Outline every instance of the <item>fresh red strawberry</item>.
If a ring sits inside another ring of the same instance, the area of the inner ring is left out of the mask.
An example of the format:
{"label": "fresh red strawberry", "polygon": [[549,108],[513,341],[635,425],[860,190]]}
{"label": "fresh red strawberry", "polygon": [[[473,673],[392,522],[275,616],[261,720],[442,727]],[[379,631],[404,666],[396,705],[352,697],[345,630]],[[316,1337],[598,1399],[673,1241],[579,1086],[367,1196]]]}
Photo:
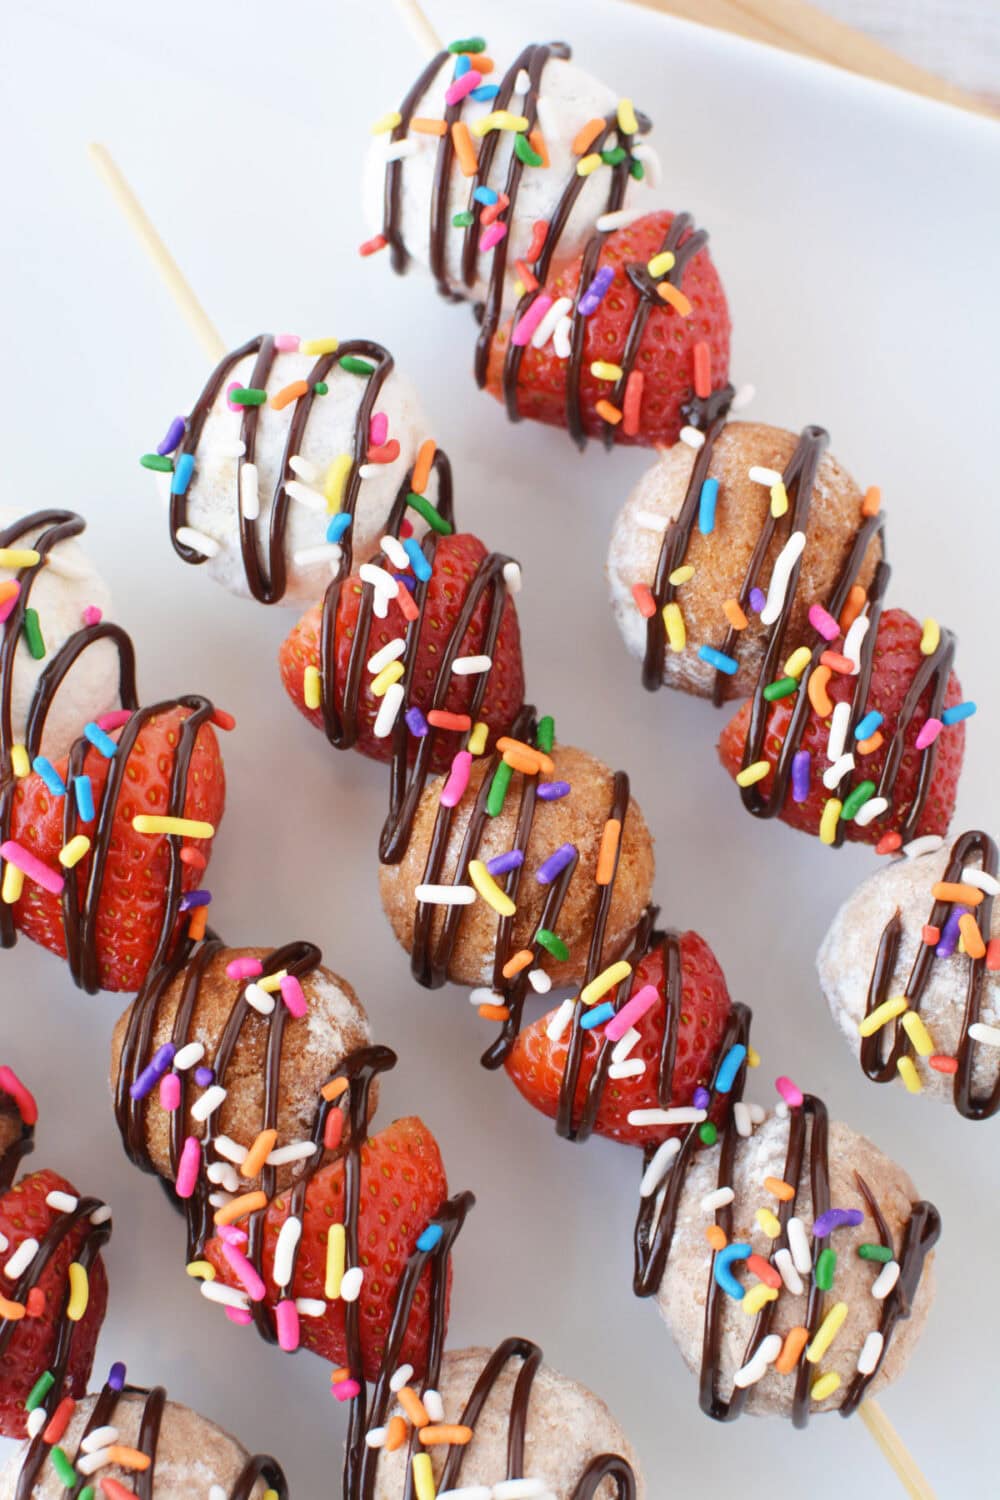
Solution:
{"label": "fresh red strawberry", "polygon": [[[419,623],[419,636],[408,703],[429,710],[440,661],[472,581],[487,552],[480,540],[471,534],[456,534],[439,539]],[[488,726],[492,737],[508,733],[525,697],[519,626],[514,604],[507,598],[479,717]],[[359,698],[357,750],[383,762],[391,757],[392,738],[376,739],[372,731],[381,700],[373,695],[367,661],[384,646],[406,633],[407,622],[394,599],[384,620],[374,619],[365,648],[365,666]],[[283,643],[278,658],[284,686],[298,709],[318,728],[324,728],[322,711],[305,708],[304,677],[307,666],[319,668],[322,606],[317,604],[303,617]],[[364,584],[353,574],[341,588],[337,609],[335,705],[342,715],[348,663],[357,625]],[[492,589],[486,590],[476,607],[456,655],[483,655]],[[444,708],[449,713],[467,713],[478,679],[452,674]],[[451,735],[438,735],[432,769],[442,773],[451,764],[456,748]],[[411,755],[416,753],[417,739],[410,738]]]}
{"label": "fresh red strawberry", "polygon": [[[851,785],[870,779],[878,786],[901,709],[915,673],[925,659],[920,653],[921,624],[904,610],[890,609],[882,614],[875,644],[871,682],[865,711],[876,710],[883,715],[881,747],[863,756],[851,745],[857,759]],[[913,836],[946,833],[953,814],[964,753],[965,725],[960,721],[939,733],[933,779]],[[914,803],[923,753],[915,748],[915,741],[927,717],[929,697],[927,692],[917,707],[907,732],[906,744],[888,812],[864,828],[852,820],[845,822],[845,834],[848,839],[875,844],[888,832],[902,828]],[[831,793],[822,783],[822,772],[828,767],[827,748],[831,720],[810,712],[800,748],[811,754],[810,792],[805,802],[795,803],[790,788],[780,817],[792,827],[817,835],[823,811]],[[741,767],[751,708],[749,701],[741,707],[721,733],[718,749],[723,766],[734,778]],[[786,697],[771,705],[762,757],[774,766],[781,751],[795,699]],[[833,703],[850,699],[856,679],[834,672],[827,687]],[[961,685],[954,673],[950,673],[943,706],[950,707],[962,701]],[[765,796],[771,794],[773,771],[757,784]],[[833,641],[831,649],[840,651],[843,641]]]}
{"label": "fresh red strawberry", "polygon": [[[167,836],[136,833],[132,826],[133,817],[141,813],[167,815],[180,725],[190,711],[179,706],[150,718],[142,728],[129,755],[123,791],[117,803],[96,924],[96,945],[101,989],[137,992],[144,980],[154,954],[162,920],[170,857]],[[54,796],[35,772],[16,784],[10,836],[53,869],[59,870],[58,854],[64,843],[64,798]],[[226,781],[215,731],[206,723],[198,733],[188,775],[183,816],[219,825],[224,807]],[[66,953],[61,896],[47,892],[29,879],[15,908],[15,925],[30,938],[63,957]],[[85,824],[77,818],[74,831],[94,839],[111,762],[92,746],[87,752],[83,770],[91,779],[97,820]],[[91,861],[89,852],[76,866],[78,899],[85,897]],[[205,871],[184,863],[182,883],[184,891],[199,887]],[[211,840],[186,840],[208,859]],[[65,760],[55,767],[65,780]]]}
{"label": "fresh red strawberry", "polygon": [[[80,1252],[90,1227],[85,1218],[60,1243],[36,1280],[28,1314],[13,1323],[13,1333],[0,1360],[0,1436],[23,1437],[26,1433],[25,1401],[36,1381],[53,1364],[59,1329],[59,1317],[66,1295],[68,1268]],[[32,1237],[41,1243],[61,1213],[46,1204],[47,1195],[58,1191],[77,1198],[76,1190],[64,1179],[50,1170],[31,1173],[0,1196],[0,1234],[7,1244],[0,1256],[1,1269],[24,1241]],[[63,1391],[53,1391],[48,1403],[50,1411],[66,1393],[80,1399],[86,1392],[96,1344],[106,1310],[107,1282],[103,1264],[99,1256],[89,1269],[89,1299],[83,1317],[75,1324]],[[16,1283],[0,1269],[0,1295],[10,1298]]]}
{"label": "fresh red strawberry", "polygon": [[[706,248],[695,254],[685,268],[679,288],[692,306],[686,317],[656,296],[632,368],[644,376],[637,434],[628,434],[623,421],[614,426],[615,442],[647,446],[674,444],[684,423],[682,408],[693,397],[694,345],[708,344],[712,385],[721,386],[727,379],[731,325],[724,289]],[[607,429],[595,403],[612,397],[615,383],[595,377],[590,366],[597,360],[620,366],[640,295],[625,269],[631,265],[643,267],[659,252],[675,215],[665,211],[648,215],[608,235],[602,246],[597,267],[613,267],[616,276],[596,311],[585,320],[579,404],[583,429],[588,436],[602,436]],[[570,360],[557,358],[551,339],[542,349],[525,346],[518,373],[518,410],[522,416],[557,426],[567,426],[566,391]],[[498,331],[491,344],[486,385],[491,393],[503,401],[503,367],[514,324],[511,319]],[[553,299],[576,296],[582,266],[579,258],[564,268],[544,290]]]}
{"label": "fresh red strawberry", "polygon": [[[711,949],[697,933],[689,931],[681,935],[682,1005],[670,1099],[671,1107],[690,1106],[696,1088],[709,1085],[731,1006],[726,980]],[[629,1054],[629,1059],[642,1059],[647,1068],[641,1076],[606,1082],[594,1128],[596,1132],[627,1144],[644,1147],[685,1132],[688,1126],[634,1126],[627,1119],[632,1110],[660,1108],[657,1086],[665,1016],[663,954],[658,944],[635,967],[630,995],[651,984],[657,988],[661,999],[637,1022],[641,1040]],[[570,1032],[554,1044],[545,1033],[552,1016],[545,1016],[522,1030],[506,1062],[506,1070],[523,1096],[545,1115],[555,1118],[568,1054]],[[575,1118],[583,1108],[586,1091],[604,1038],[600,1026],[586,1035],[574,1109]]]}
{"label": "fresh red strawberry", "polygon": [[[409,1117],[397,1121],[362,1146],[358,1234],[360,1264],[365,1274],[358,1309],[365,1379],[373,1380],[377,1375],[393,1313],[394,1299],[401,1275],[418,1239],[447,1196],[447,1180],[437,1141],[419,1118]],[[342,1158],[317,1170],[307,1188],[303,1230],[292,1291],[295,1297],[324,1298],[328,1226],[344,1222],[344,1162]],[[301,1318],[301,1344],[337,1366],[348,1363],[343,1300],[329,1301],[324,1316]],[[430,1283],[432,1266],[428,1265],[420,1278],[399,1359],[420,1373],[425,1363],[430,1331]],[[272,1275],[276,1241],[291,1206],[286,1195],[274,1198],[266,1211],[262,1272],[272,1307],[276,1297]],[[206,1255],[223,1281],[232,1286],[240,1286],[216,1237],[206,1246]]]}

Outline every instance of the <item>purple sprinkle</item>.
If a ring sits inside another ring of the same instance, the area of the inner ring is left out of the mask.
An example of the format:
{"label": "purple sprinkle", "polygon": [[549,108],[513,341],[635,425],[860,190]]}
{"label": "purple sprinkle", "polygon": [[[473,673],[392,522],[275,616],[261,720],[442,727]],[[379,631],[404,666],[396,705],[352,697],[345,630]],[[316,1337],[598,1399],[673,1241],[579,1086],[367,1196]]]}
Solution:
{"label": "purple sprinkle", "polygon": [[110,1388],[116,1391],[122,1391],[124,1387],[126,1378],[126,1367],[123,1362],[117,1361],[112,1364],[109,1372],[107,1383]]}
{"label": "purple sprinkle", "polygon": [[156,448],[156,453],[161,456],[172,453],[177,447],[183,438],[186,428],[185,419],[178,415],[172,421],[163,440]]}
{"label": "purple sprinkle", "polygon": [[952,910],[942,930],[941,937],[935,949],[936,958],[944,958],[952,956],[956,950],[961,936],[959,925],[961,917],[969,912],[971,908],[955,905]]}
{"label": "purple sprinkle", "polygon": [[182,897],[179,904],[179,910],[183,912],[197,907],[210,905],[212,898],[211,892],[207,890],[195,890],[185,893]]}
{"label": "purple sprinkle", "polygon": [[201,1066],[194,1071],[194,1079],[197,1086],[206,1088],[215,1081],[215,1072],[211,1067]]}
{"label": "purple sprinkle", "polygon": [[586,317],[591,315],[595,312],[610,286],[614,278],[614,269],[610,267],[602,267],[598,271],[578,304],[578,310],[581,315]]}
{"label": "purple sprinkle", "polygon": [[572,844],[567,843],[562,846],[546,859],[536,872],[536,879],[539,884],[550,885],[566,867],[575,860],[577,853],[576,847]]}
{"label": "purple sprinkle", "polygon": [[429,732],[429,726],[423,713],[419,707],[413,705],[405,712],[405,721],[411,733],[417,737],[425,737]]}
{"label": "purple sprinkle", "polygon": [[172,1041],[164,1044],[158,1049],[150,1063],[142,1071],[130,1087],[130,1097],[135,1100],[145,1098],[169,1069],[173,1061],[176,1049]]}
{"label": "purple sprinkle", "polygon": [[409,592],[413,593],[416,586],[416,581],[411,575],[396,572],[391,575],[398,583],[406,587]]}
{"label": "purple sprinkle", "polygon": [[751,589],[749,596],[749,602],[751,607],[755,612],[760,613],[763,609],[766,603],[766,597],[763,591],[759,587],[755,587]]}
{"label": "purple sprinkle", "polygon": [[858,1209],[849,1209],[831,1208],[819,1216],[814,1222],[812,1231],[814,1239],[823,1239],[829,1236],[833,1230],[843,1227],[855,1227],[863,1223],[864,1213]]}
{"label": "purple sprinkle", "polygon": [[793,802],[802,803],[808,799],[810,787],[810,778],[811,758],[810,751],[800,750],[793,755],[791,776]]}
{"label": "purple sprinkle", "polygon": [[709,1091],[703,1087],[699,1086],[695,1091],[693,1097],[693,1104],[696,1109],[707,1109],[711,1101],[711,1097]]}
{"label": "purple sprinkle", "polygon": [[505,874],[520,867],[524,860],[523,852],[518,849],[514,849],[488,861],[486,867],[490,875],[494,877]]}
{"label": "purple sprinkle", "polygon": [[536,796],[545,801],[554,801],[562,798],[569,794],[571,789],[570,784],[564,781],[538,783],[536,787]]}

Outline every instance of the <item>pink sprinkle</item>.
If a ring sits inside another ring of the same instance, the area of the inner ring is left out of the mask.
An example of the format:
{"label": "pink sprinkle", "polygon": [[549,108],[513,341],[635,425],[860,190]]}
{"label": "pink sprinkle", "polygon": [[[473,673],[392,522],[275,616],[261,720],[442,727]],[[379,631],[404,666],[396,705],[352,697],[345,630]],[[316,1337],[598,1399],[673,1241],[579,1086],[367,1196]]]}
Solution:
{"label": "pink sprinkle", "polygon": [[441,793],[440,804],[446,807],[456,807],[468,787],[472,757],[469,751],[459,751],[454,758],[448,779]]}
{"label": "pink sprinkle", "polygon": [[173,1112],[179,1107],[181,1099],[181,1080],[177,1073],[169,1072],[160,1080],[159,1101],[161,1106],[165,1111]]}
{"label": "pink sprinkle", "polygon": [[445,95],[446,105],[451,106],[459,103],[470,93],[482,83],[482,74],[472,67],[467,72],[450,84]]}
{"label": "pink sprinkle", "polygon": [[605,1026],[604,1033],[607,1038],[616,1042],[622,1039],[626,1032],[641,1019],[658,1000],[658,991],[654,985],[646,985],[634,994]]}
{"label": "pink sprinkle", "polygon": [[20,583],[16,580],[11,580],[12,591],[0,606],[0,623],[6,621],[9,617],[17,603],[20,591]]}
{"label": "pink sprinkle", "polygon": [[243,1326],[250,1324],[252,1321],[252,1314],[246,1309],[226,1305],[224,1311],[228,1319],[235,1324]]}
{"label": "pink sprinkle", "polygon": [[93,605],[89,605],[82,611],[82,619],[84,624],[88,626],[94,626],[100,623],[103,617],[100,607]]}
{"label": "pink sprinkle", "polygon": [[301,985],[298,979],[292,975],[287,975],[280,981],[280,992],[283,1000],[292,1016],[297,1019],[305,1016],[308,1011],[308,1005]]}
{"label": "pink sprinkle", "polygon": [[552,304],[553,300],[550,296],[542,294],[537,296],[515,325],[511,337],[511,342],[516,346],[526,346]]}
{"label": "pink sprinkle", "polygon": [[259,977],[263,972],[263,965],[261,960],[253,957],[242,957],[230,961],[226,967],[227,977],[234,980]]}
{"label": "pink sprinkle", "polygon": [[290,334],[280,334],[275,336],[274,343],[275,349],[280,352],[297,352],[300,344],[300,340],[299,336]]}
{"label": "pink sprinkle", "polygon": [[939,718],[929,717],[924,723],[917,736],[915,743],[917,750],[923,750],[933,744],[944,727],[943,723]]}
{"label": "pink sprinkle", "polygon": [[256,1302],[263,1301],[267,1292],[263,1280],[251,1262],[237,1246],[223,1241],[222,1250],[224,1256],[237,1278],[252,1300]]}
{"label": "pink sprinkle", "polygon": [[800,1089],[788,1078],[780,1075],[775,1081],[775,1087],[787,1104],[792,1108],[800,1107],[803,1103],[804,1097]]}
{"label": "pink sprinkle", "polygon": [[360,1393],[360,1385],[354,1377],[334,1383],[331,1388],[333,1396],[341,1402],[353,1399]]}
{"label": "pink sprinkle", "polygon": [[412,523],[408,520],[404,519],[400,525],[399,532],[400,538],[405,540],[413,535],[413,528]]}
{"label": "pink sprinkle", "polygon": [[371,417],[369,429],[369,441],[372,446],[380,447],[386,442],[388,434],[388,415],[383,412],[374,412]]}
{"label": "pink sprinkle", "polygon": [[218,1226],[218,1237],[226,1243],[237,1246],[244,1246],[248,1241],[248,1236],[246,1231],[234,1224]]}
{"label": "pink sprinkle", "polygon": [[507,224],[498,221],[491,224],[485,229],[480,238],[479,247],[480,253],[485,253],[493,249],[507,235]]}
{"label": "pink sprinkle", "polygon": [[6,1065],[0,1065],[0,1090],[8,1094],[15,1102],[24,1125],[33,1126],[38,1120],[38,1110],[34,1097],[20,1079],[13,1069]]}
{"label": "pink sprinkle", "polygon": [[180,1160],[175,1183],[175,1190],[178,1197],[188,1199],[192,1197],[196,1189],[201,1163],[201,1146],[197,1137],[189,1136],[185,1141]]}
{"label": "pink sprinkle", "polygon": [[229,410],[242,415],[244,408],[229,399],[233,391],[240,390],[243,388],[240,381],[231,381],[226,389],[227,405]]}
{"label": "pink sprinkle", "polygon": [[131,710],[120,709],[115,711],[111,711],[100,716],[96,721],[99,727],[108,734],[128,723],[132,716]]}
{"label": "pink sprinkle", "polygon": [[840,634],[840,628],[838,623],[826,609],[815,602],[810,608],[808,614],[809,621],[821,636],[828,641],[834,641]]}
{"label": "pink sprinkle", "polygon": [[279,1347],[286,1352],[293,1352],[299,1347],[300,1339],[299,1315],[294,1300],[282,1299],[274,1310]]}
{"label": "pink sprinkle", "polygon": [[64,877],[13,840],[7,840],[0,847],[0,857],[21,870],[26,877],[53,895],[60,895],[64,887]]}

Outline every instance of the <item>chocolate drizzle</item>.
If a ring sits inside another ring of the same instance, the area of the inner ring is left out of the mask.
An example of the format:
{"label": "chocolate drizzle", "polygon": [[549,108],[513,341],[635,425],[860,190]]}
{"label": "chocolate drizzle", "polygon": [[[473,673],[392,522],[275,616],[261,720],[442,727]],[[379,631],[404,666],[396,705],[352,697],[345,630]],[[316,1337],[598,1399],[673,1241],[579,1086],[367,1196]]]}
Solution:
{"label": "chocolate drizzle", "polygon": [[[979,1121],[993,1116],[1000,1107],[1000,1075],[987,1093],[976,1095],[973,1090],[974,1046],[969,1027],[980,1021],[986,972],[985,957],[975,958],[966,953],[964,961],[967,965],[966,1001],[957,1053],[958,1069],[954,1076],[953,1098],[956,1109],[963,1117]],[[897,1018],[872,1036],[861,1038],[860,1061],[867,1078],[882,1084],[898,1076],[898,1061],[905,1056],[913,1056],[913,1044]],[[902,917],[897,909],[882,931],[866,1000],[866,1016],[890,996],[902,931]],[[964,832],[953,844],[941,881],[959,883],[964,868],[977,859],[984,874],[997,877],[1000,858],[995,841],[982,831]],[[921,1001],[934,975],[935,947],[922,941],[902,994],[907,998],[909,1011],[919,1013]],[[989,941],[994,897],[987,892],[976,911],[985,941]],[[933,900],[927,926],[943,928],[953,905],[947,901]]]}

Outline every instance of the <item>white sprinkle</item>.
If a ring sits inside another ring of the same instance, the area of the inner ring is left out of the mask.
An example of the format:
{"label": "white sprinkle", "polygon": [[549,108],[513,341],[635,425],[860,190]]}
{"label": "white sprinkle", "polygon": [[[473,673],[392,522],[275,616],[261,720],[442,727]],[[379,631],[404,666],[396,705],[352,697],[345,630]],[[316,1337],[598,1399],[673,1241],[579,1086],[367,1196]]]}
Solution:
{"label": "white sprinkle", "polygon": [[595,226],[598,232],[610,232],[634,223],[646,213],[646,209],[623,210],[625,209],[603,214],[597,218]]}
{"label": "white sprinkle", "polygon": [[47,1424],[49,1420],[49,1414],[43,1406],[39,1406],[27,1415],[27,1435],[32,1438],[36,1437]]}
{"label": "white sprinkle", "polygon": [[91,1213],[90,1218],[91,1225],[97,1227],[109,1221],[112,1216],[112,1211],[110,1205],[102,1204]]}
{"label": "white sprinkle", "polygon": [[318,563],[328,562],[333,566],[339,566],[342,559],[342,547],[336,542],[323,542],[310,547],[296,550],[293,554],[293,558],[296,564],[303,567]]}
{"label": "white sprinkle", "polygon": [[215,1137],[212,1143],[217,1154],[225,1158],[240,1167],[248,1154],[247,1149],[226,1135],[220,1135]]}
{"label": "white sprinkle", "polygon": [[492,1486],[471,1485],[438,1493],[437,1500],[493,1500],[494,1492]]}
{"label": "white sprinkle", "polygon": [[31,1263],[39,1249],[39,1243],[37,1239],[29,1237],[23,1241],[4,1266],[4,1271],[7,1277],[13,1280],[18,1279]]}
{"label": "white sprinkle", "polygon": [[804,1290],[804,1284],[794,1266],[790,1251],[785,1246],[774,1253],[773,1261],[787,1290],[794,1295],[801,1295]]}
{"label": "white sprinkle", "polygon": [[246,451],[246,445],[241,439],[216,442],[211,447],[209,455],[211,459],[238,459],[244,456]]}
{"label": "white sprinkle", "polygon": [[210,1163],[206,1168],[206,1175],[212,1184],[221,1187],[227,1192],[234,1194],[240,1191],[241,1181],[236,1169],[230,1164],[223,1161]]}
{"label": "white sprinkle", "polygon": [[219,1281],[213,1281],[203,1280],[198,1283],[201,1294],[206,1299],[224,1306],[228,1306],[244,1310],[249,1310],[248,1298],[246,1293],[227,1286]]}
{"label": "white sprinkle", "polygon": [[177,527],[176,538],[181,544],[209,558],[215,557],[220,550],[220,543],[204,533],[188,526]]}
{"label": "white sprinkle", "polygon": [[240,496],[241,510],[244,517],[249,520],[254,520],[258,518],[260,509],[259,496],[258,470],[255,464],[244,463],[240,469]]}
{"label": "white sprinkle", "polygon": [[701,1210],[706,1213],[714,1213],[718,1208],[723,1207],[733,1202],[735,1197],[734,1190],[729,1186],[723,1186],[703,1196],[700,1203]]}
{"label": "white sprinkle", "polygon": [[427,1389],[422,1394],[421,1398],[425,1409],[432,1423],[443,1423],[445,1419],[445,1410],[443,1400],[439,1391],[435,1389]]}
{"label": "white sprinkle", "polygon": [[847,701],[836,703],[833,711],[826,752],[827,758],[831,763],[836,763],[845,752],[846,739],[851,715],[851,704]]}
{"label": "white sprinkle", "polygon": [[403,571],[410,567],[410,560],[408,555],[398,539],[386,533],[380,540],[380,549],[394,566]]}
{"label": "white sprinkle", "polygon": [[552,337],[556,327],[564,317],[571,312],[573,304],[572,299],[567,297],[559,297],[552,304],[540,321],[531,338],[532,348],[541,349]]}
{"label": "white sprinkle", "polygon": [[651,1108],[631,1111],[628,1116],[628,1123],[636,1126],[686,1124],[703,1122],[707,1117],[707,1111],[690,1106],[670,1109]]}
{"label": "white sprinkle", "polygon": [[768,1367],[777,1359],[782,1347],[782,1337],[777,1334],[769,1334],[762,1341],[750,1360],[737,1371],[734,1377],[734,1385],[738,1388],[746,1388],[758,1382],[766,1373]]}
{"label": "white sprinkle", "polygon": [[226,1494],[222,1487],[214,1483],[210,1488],[209,1493],[208,1500],[227,1500]]}
{"label": "white sprinkle", "polygon": [[476,894],[474,888],[469,885],[421,884],[415,888],[415,897],[417,901],[437,905],[471,905],[475,900]]}
{"label": "white sprinkle", "polygon": [[766,1110],[760,1104],[750,1101],[747,1106],[751,1123],[756,1126],[764,1123],[766,1116]]}
{"label": "white sprinkle", "polygon": [[665,532],[668,522],[668,518],[646,510],[641,510],[635,514],[635,523],[644,529],[659,533]]}
{"label": "white sprinkle", "polygon": [[860,669],[860,659],[862,644],[870,625],[870,621],[867,615],[859,615],[851,625],[844,640],[843,655],[853,663],[851,675],[857,675]]}
{"label": "white sprinkle", "polygon": [[659,155],[656,150],[649,142],[641,141],[634,144],[632,150],[633,156],[642,161],[646,168],[645,176],[643,180],[649,187],[655,189],[661,185],[662,173]]}
{"label": "white sprinkle", "polygon": [[313,486],[320,482],[322,476],[319,468],[314,464],[300,455],[294,455],[289,458],[288,465],[291,470],[297,477],[308,485]]}
{"label": "white sprinkle", "polygon": [[553,334],[553,346],[556,357],[560,359],[568,359],[572,351],[572,321],[569,316],[563,316],[556,325]]}
{"label": "white sprinkle", "polygon": [[570,998],[563,1001],[554,1014],[546,1029],[547,1038],[554,1043],[558,1043],[562,1038],[573,1021],[577,1003],[575,999]]}
{"label": "white sprinkle", "polygon": [[652,1157],[640,1182],[640,1196],[644,1199],[654,1195],[667,1173],[673,1160],[682,1148],[680,1138],[672,1137],[663,1142]]}
{"label": "white sprinkle", "polygon": [[748,473],[750,480],[758,484],[771,488],[783,482],[783,475],[778,471],[766,467],[754,465],[749,468]]}
{"label": "white sprinkle", "polygon": [[280,1289],[288,1287],[293,1274],[295,1253],[302,1233],[302,1220],[294,1215],[286,1219],[282,1225],[275,1247],[272,1276],[275,1285]]}
{"label": "white sprinkle", "polygon": [[787,1220],[786,1231],[789,1249],[795,1269],[802,1275],[808,1275],[812,1269],[812,1257],[809,1241],[803,1221],[798,1216],[792,1216]]}
{"label": "white sprinkle", "polygon": [[384,740],[390,735],[405,698],[405,690],[400,682],[395,682],[389,686],[382,698],[380,706],[373,725],[373,736]]}
{"label": "white sprinkle", "polygon": [[277,1167],[286,1165],[309,1158],[319,1149],[315,1142],[309,1141],[300,1141],[276,1148],[269,1155],[266,1160],[266,1165],[270,1167]]}
{"label": "white sprinkle", "polygon": [[355,1266],[348,1269],[342,1277],[340,1295],[342,1300],[349,1303],[357,1300],[361,1292],[365,1274],[363,1268]]}
{"label": "white sprinkle", "polygon": [[995,896],[1000,894],[1000,884],[995,877],[980,868],[972,866],[965,866],[961,874],[961,882],[978,888],[988,895]]}
{"label": "white sprinkle", "polygon": [[493,1500],[543,1500],[549,1490],[545,1480],[534,1478],[515,1478],[496,1483],[493,1487]]}
{"label": "white sprinkle", "polygon": [[117,1443],[120,1435],[118,1428],[112,1425],[106,1425],[92,1430],[82,1439],[80,1445],[81,1451],[88,1454]]}
{"label": "white sprinkle", "polygon": [[705,439],[704,433],[689,424],[681,429],[679,436],[681,441],[691,448],[697,451],[704,445]]}
{"label": "white sprinkle", "polygon": [[858,1373],[866,1376],[874,1373],[880,1361],[884,1345],[884,1338],[881,1332],[873,1329],[868,1335],[858,1357],[856,1366]]}
{"label": "white sprinkle", "polygon": [[262,989],[255,983],[249,983],[244,990],[244,996],[248,1004],[259,1013],[264,1016],[269,1016],[273,1011],[276,1003],[274,995]]}
{"label": "white sprinkle", "polygon": [[396,141],[391,141],[384,147],[384,161],[388,163],[415,155],[418,149],[418,141],[412,137],[405,137]]}
{"label": "white sprinkle", "polygon": [[8,1250],[9,1242],[4,1234],[0,1233],[0,1254]]}
{"label": "white sprinkle", "polygon": [[380,471],[390,467],[390,463],[373,463],[359,464],[358,471],[358,476],[362,481],[378,477]]}
{"label": "white sprinkle", "polygon": [[640,1034],[635,1027],[630,1027],[613,1048],[611,1055],[612,1063],[617,1064],[624,1062],[640,1040]]}
{"label": "white sprinkle", "polygon": [[[823,782],[825,787],[832,791],[837,787],[844,776],[854,769],[855,761],[853,754],[845,751],[823,774]],[[849,707],[848,704],[840,705],[836,707]]]}
{"label": "white sprinkle", "polygon": [[889,806],[888,798],[873,796],[866,802],[855,816],[854,822],[861,827],[866,827],[873,821],[887,810]]}
{"label": "white sprinkle", "polygon": [[612,1080],[621,1080],[629,1078],[642,1076],[646,1070],[646,1064],[640,1057],[619,1063],[610,1063],[608,1070],[608,1077]]}
{"label": "white sprinkle", "polygon": [[730,405],[730,411],[738,411],[746,408],[755,399],[756,389],[752,384],[747,383],[738,387]]}
{"label": "white sprinkle", "polygon": [[474,1006],[485,1004],[504,1004],[504,996],[498,993],[489,987],[477,987],[470,991],[469,997],[469,1003]]}
{"label": "white sprinkle", "polygon": [[493,662],[489,655],[481,654],[455,658],[452,664],[452,672],[459,676],[471,676],[478,675],[490,671]]}
{"label": "white sprinkle", "polygon": [[377,1449],[383,1447],[387,1436],[387,1428],[383,1426],[370,1429],[366,1434],[365,1439],[366,1446],[371,1449]]}
{"label": "white sprinkle", "polygon": [[186,1071],[200,1062],[205,1055],[205,1045],[197,1041],[193,1041],[181,1047],[174,1056],[172,1067],[178,1071]]}
{"label": "white sprinkle", "polygon": [[367,660],[367,670],[375,676],[387,666],[404,654],[406,643],[404,637],[395,637]]}
{"label": "white sprinkle", "polygon": [[742,1101],[735,1101],[733,1108],[733,1118],[738,1135],[743,1138],[749,1138],[752,1133],[752,1126],[750,1112],[746,1104]]}
{"label": "white sprinkle", "polygon": [[390,1379],[390,1390],[394,1393],[398,1393],[404,1386],[408,1385],[414,1372],[414,1368],[411,1364],[407,1363],[398,1367]]}
{"label": "white sprinkle", "polygon": [[806,540],[805,532],[800,531],[792,532],[776,560],[772,571],[766,604],[760,615],[761,623],[767,625],[775,623],[781,614],[792,570],[802,554]]}
{"label": "white sprinkle", "polygon": [[909,859],[916,858],[929,853],[935,852],[942,847],[944,841],[941,835],[928,834],[913,840],[902,846],[901,853]]}
{"label": "white sprinkle", "polygon": [[110,1444],[91,1451],[77,1460],[75,1467],[81,1475],[88,1477],[111,1462],[110,1451]]}
{"label": "white sprinkle", "polygon": [[782,1099],[775,1104],[774,1111],[775,1116],[783,1120],[789,1118],[789,1105]]}
{"label": "white sprinkle", "polygon": [[370,584],[375,590],[393,598],[398,594],[400,585],[394,577],[384,569],[376,564],[364,563],[359,567],[359,575],[362,582]]}
{"label": "white sprinkle", "polygon": [[516,594],[520,592],[522,587],[522,573],[520,565],[514,561],[509,561],[504,566],[502,572],[506,587],[511,594]]}
{"label": "white sprinkle", "polygon": [[551,978],[543,969],[533,968],[528,971],[527,979],[532,989],[538,994],[546,994],[551,990],[552,982]]}
{"label": "white sprinkle", "polygon": [[894,1288],[899,1278],[901,1269],[898,1261],[893,1260],[886,1262],[871,1288],[871,1293],[874,1299],[878,1301],[884,1300]]}
{"label": "white sprinkle", "polygon": [[327,510],[327,502],[325,496],[319,491],[299,480],[290,480],[285,482],[284,487],[285,493],[293,500],[311,510],[326,514]]}
{"label": "white sprinkle", "polygon": [[320,1317],[324,1315],[327,1309],[327,1303],[321,1299],[300,1297],[295,1300],[296,1309],[301,1316],[308,1317]]}
{"label": "white sprinkle", "polygon": [[53,1191],[48,1194],[45,1201],[48,1206],[57,1212],[66,1213],[72,1213],[76,1210],[79,1201],[77,1197],[60,1191]]}
{"label": "white sprinkle", "polygon": [[191,1107],[189,1112],[192,1118],[199,1122],[204,1122],[223,1102],[227,1096],[227,1090],[218,1084],[209,1087],[205,1092]]}
{"label": "white sprinkle", "polygon": [[968,1029],[969,1035],[973,1040],[992,1046],[1000,1046],[1000,1028],[994,1027],[981,1022],[977,1022],[970,1025]]}

